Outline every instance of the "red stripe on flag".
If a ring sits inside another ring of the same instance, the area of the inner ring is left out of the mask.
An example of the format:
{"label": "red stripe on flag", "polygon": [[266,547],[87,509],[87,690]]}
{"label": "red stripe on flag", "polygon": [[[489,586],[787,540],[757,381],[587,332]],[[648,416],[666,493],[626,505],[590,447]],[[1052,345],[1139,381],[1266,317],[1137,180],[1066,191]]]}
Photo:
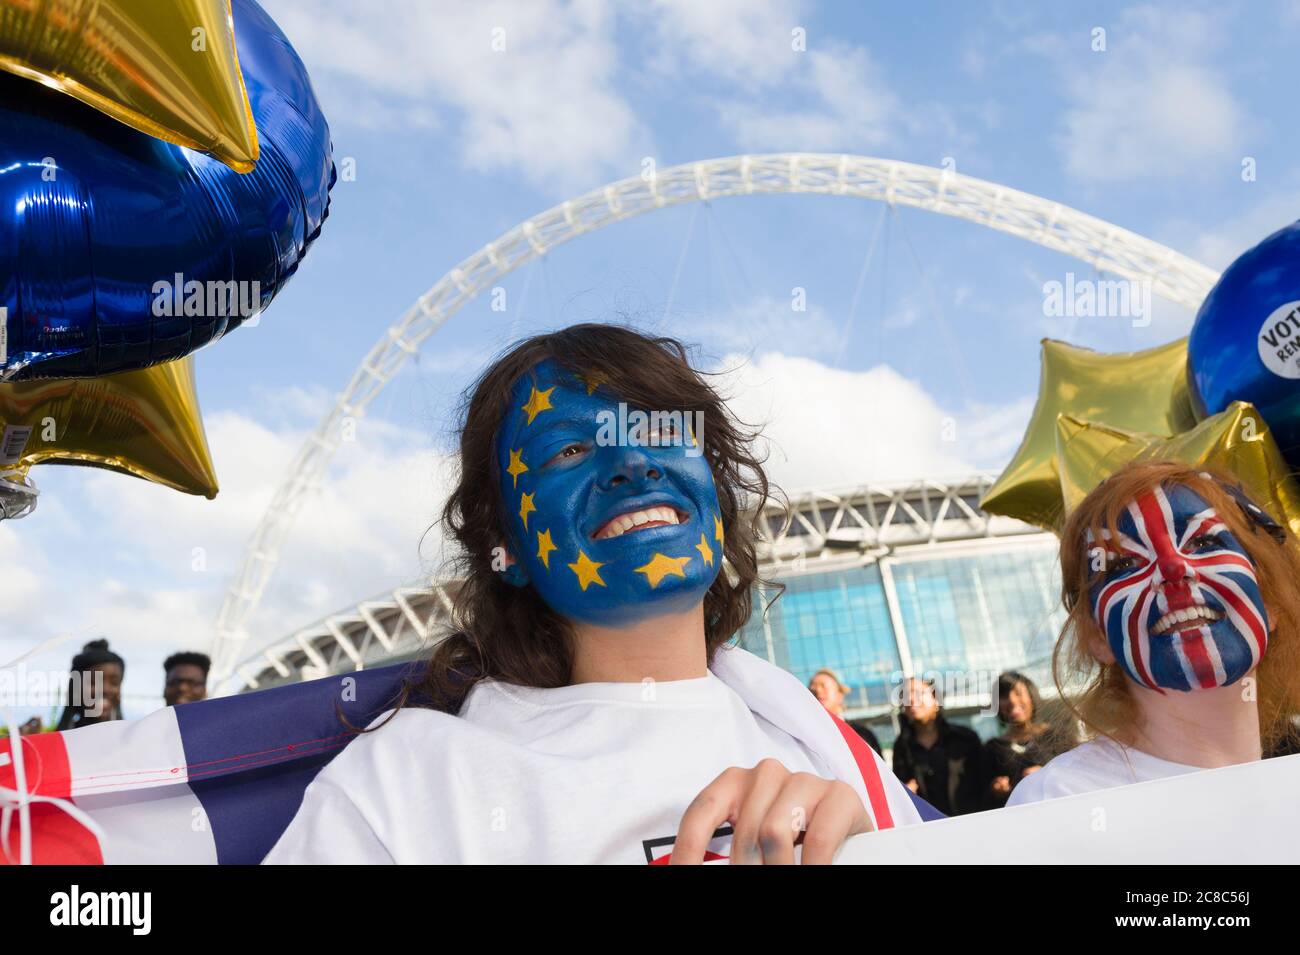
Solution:
{"label": "red stripe on flag", "polygon": [[[67,751],[61,733],[41,733],[22,737],[26,789],[30,794],[62,798],[68,798],[71,794],[71,775]],[[17,789],[10,739],[0,740],[0,754],[8,758],[0,758],[0,785],[10,789]]]}
{"label": "red stripe on flag", "polygon": [[874,753],[862,738],[842,719],[828,712],[848,745],[853,755],[863,779],[868,795],[875,824],[878,830],[892,828],[894,824]]}
{"label": "red stripe on flag", "polygon": [[[702,862],[728,861],[729,857],[719,853],[711,851],[706,851]],[[671,862],[671,853],[669,853],[658,857],[649,863],[649,865],[656,866],[668,866]]]}
{"label": "red stripe on flag", "polygon": [[[84,865],[103,864],[101,849],[94,835],[61,808],[47,803],[32,803],[30,807],[32,842],[32,861],[36,864]],[[27,793],[69,799],[71,783],[70,765],[62,733],[45,733],[21,737]],[[17,788],[10,740],[0,741],[0,785],[12,790]],[[7,860],[4,852],[0,852],[0,865],[17,862],[19,857],[20,826],[16,816],[11,819]]]}

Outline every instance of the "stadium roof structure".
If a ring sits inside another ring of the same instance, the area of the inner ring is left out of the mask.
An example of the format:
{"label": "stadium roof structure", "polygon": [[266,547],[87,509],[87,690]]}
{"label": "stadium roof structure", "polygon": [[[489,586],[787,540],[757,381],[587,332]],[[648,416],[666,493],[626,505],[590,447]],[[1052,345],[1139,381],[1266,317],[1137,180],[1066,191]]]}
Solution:
{"label": "stadium roof structure", "polygon": [[[980,511],[978,503],[997,476],[989,472],[950,481],[930,480],[809,490],[788,494],[789,512],[780,501],[770,501],[763,510],[759,548],[760,576],[771,578],[829,570],[904,553],[932,553],[936,556],[973,547],[1005,545],[1015,539],[1046,545],[1055,539],[1035,526]],[[433,580],[428,587],[400,588],[357,603],[277,641],[235,665],[234,674],[246,689],[256,689],[411,659],[424,655],[448,629],[459,580]]]}

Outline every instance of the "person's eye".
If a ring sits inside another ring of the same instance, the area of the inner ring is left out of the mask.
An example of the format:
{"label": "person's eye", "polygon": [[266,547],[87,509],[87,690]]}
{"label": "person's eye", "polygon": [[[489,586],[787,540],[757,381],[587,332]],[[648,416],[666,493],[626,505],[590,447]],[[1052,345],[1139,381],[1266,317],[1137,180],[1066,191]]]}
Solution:
{"label": "person's eye", "polygon": [[1104,573],[1109,576],[1129,570],[1137,565],[1136,559],[1127,555],[1116,555],[1108,558],[1104,569]]}
{"label": "person's eye", "polygon": [[548,464],[570,459],[585,453],[586,447],[581,443],[575,442],[564,446],[547,462]]}
{"label": "person's eye", "polygon": [[1201,534],[1194,538],[1189,543],[1189,548],[1195,552],[1201,552],[1220,547],[1222,544],[1217,535],[1205,534]]}

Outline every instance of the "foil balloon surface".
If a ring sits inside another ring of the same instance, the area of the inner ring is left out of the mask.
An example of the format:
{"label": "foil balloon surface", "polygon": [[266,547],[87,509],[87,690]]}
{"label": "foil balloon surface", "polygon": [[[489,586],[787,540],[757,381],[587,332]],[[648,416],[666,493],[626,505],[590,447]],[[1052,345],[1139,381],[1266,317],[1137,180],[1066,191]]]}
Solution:
{"label": "foil balloon surface", "polygon": [[1219,413],[1236,401],[1252,402],[1265,418],[1276,441],[1293,468],[1300,469],[1300,221],[1269,236],[1242,255],[1226,269],[1199,309],[1188,342],[1188,367],[1193,396],[1202,415]]}
{"label": "foil balloon surface", "polygon": [[1040,389],[1027,431],[1013,458],[981,502],[983,510],[1045,527],[1056,527],[1062,516],[1061,488],[1057,464],[1057,417],[1062,414],[1166,438],[1195,426],[1196,420],[1188,392],[1185,339],[1138,352],[1107,354],[1053,340],[1042,341]]}
{"label": "foil balloon surface", "polygon": [[55,463],[93,466],[111,469],[188,493],[214,498],[218,487],[197,399],[192,356],[177,361],[91,379],[55,379],[0,383],[0,480],[9,481],[8,495],[16,500],[30,483],[27,475],[32,466]]}
{"label": "foil balloon surface", "polygon": [[1223,411],[1172,437],[1144,434],[1063,414],[1058,416],[1056,444],[1062,496],[1065,514],[1078,505],[1094,488],[1129,461],[1171,460],[1210,468],[1237,478],[1252,499],[1265,508],[1275,520],[1288,524],[1295,533],[1300,534],[1300,489],[1259,411],[1246,402],[1235,402]]}
{"label": "foil balloon surface", "polygon": [[265,308],[297,268],[325,219],[334,176],[329,131],[302,63],[276,25],[253,0],[233,0],[232,11],[240,64],[259,135],[260,157],[253,171],[242,175],[214,158],[143,134],[54,89],[0,72],[0,381],[109,374],[178,359],[219,338]]}
{"label": "foil balloon surface", "polygon": [[67,94],[148,135],[210,154],[240,172],[251,172],[258,157],[257,136],[240,69],[231,22],[230,0],[169,0],[155,3],[138,0],[58,0],[54,2],[0,2],[0,68]]}

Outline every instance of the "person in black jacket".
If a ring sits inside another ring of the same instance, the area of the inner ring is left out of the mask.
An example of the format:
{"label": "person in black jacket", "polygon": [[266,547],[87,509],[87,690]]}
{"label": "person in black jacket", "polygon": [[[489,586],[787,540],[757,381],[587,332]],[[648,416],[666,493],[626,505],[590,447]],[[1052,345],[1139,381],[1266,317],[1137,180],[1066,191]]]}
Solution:
{"label": "person in black jacket", "polygon": [[1011,792],[1024,777],[1040,768],[1060,752],[1050,725],[1039,720],[1040,698],[1035,683],[1021,673],[1009,671],[999,675],[997,686],[999,703],[998,718],[1007,731],[985,743],[985,764],[988,777],[984,799],[986,808],[1000,808],[1006,804]]}
{"label": "person in black jacket", "polygon": [[945,815],[952,816],[978,811],[982,808],[986,777],[983,765],[983,748],[977,734],[971,729],[950,723],[942,716],[940,704],[931,685],[922,679],[912,677],[904,684],[900,717],[900,732],[893,749],[893,769],[898,778],[912,790]]}
{"label": "person in black jacket", "polygon": [[[814,674],[809,683],[809,689],[823,706],[827,710],[834,715],[842,718],[845,696],[850,692],[850,687],[843,683],[835,670],[827,667],[819,670]],[[864,720],[845,721],[878,755],[882,755],[881,746],[877,737]]]}

